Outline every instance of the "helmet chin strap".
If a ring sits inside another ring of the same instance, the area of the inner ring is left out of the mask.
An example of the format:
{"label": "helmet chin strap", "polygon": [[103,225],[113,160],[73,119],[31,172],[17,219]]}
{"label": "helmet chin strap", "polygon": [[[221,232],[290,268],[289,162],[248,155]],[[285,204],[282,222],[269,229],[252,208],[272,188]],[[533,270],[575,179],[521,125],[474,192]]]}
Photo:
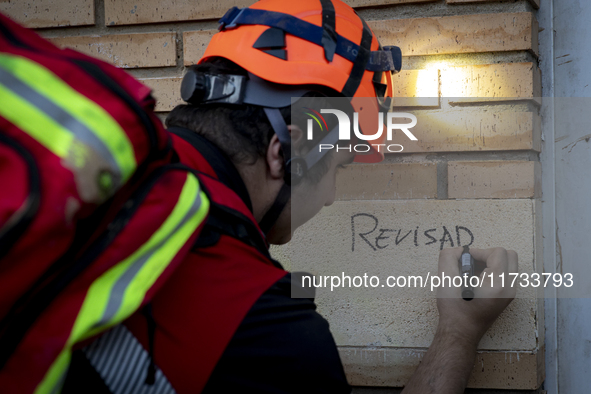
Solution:
{"label": "helmet chin strap", "polygon": [[[286,123],[279,109],[274,108],[264,107],[264,110],[271,125],[280,142],[284,160],[284,183],[269,210],[267,211],[259,224],[262,231],[267,234],[275,224],[291,197],[291,185],[297,185],[304,178],[310,168],[317,164],[328,151],[322,152],[313,148],[305,157],[291,157],[291,137]],[[337,143],[339,130],[336,126],[321,140],[319,144],[329,144],[333,145]]]}
{"label": "helmet chin strap", "polygon": [[273,227],[290,199],[291,195],[291,186],[284,183],[279,191],[278,195],[276,197],[274,202],[270,208],[265,214],[259,225],[262,230],[266,236]]}

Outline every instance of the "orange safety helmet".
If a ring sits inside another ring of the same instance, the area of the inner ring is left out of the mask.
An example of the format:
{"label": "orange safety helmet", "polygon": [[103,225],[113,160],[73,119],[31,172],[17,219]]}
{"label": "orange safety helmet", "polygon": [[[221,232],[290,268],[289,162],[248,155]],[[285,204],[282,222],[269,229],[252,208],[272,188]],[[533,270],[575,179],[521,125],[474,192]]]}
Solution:
{"label": "orange safety helmet", "polygon": [[[302,157],[292,157],[290,133],[279,109],[291,105],[291,97],[301,97],[309,90],[310,85],[330,89],[345,97],[349,97],[365,141],[371,146],[369,154],[356,155],[356,162],[379,162],[385,157],[377,144],[382,144],[387,135],[383,130],[383,119],[379,113],[389,111],[393,89],[391,75],[401,69],[401,53],[398,47],[382,47],[364,20],[350,7],[339,0],[262,0],[247,8],[232,7],[220,21],[220,32],[213,36],[199,64],[216,57],[225,58],[239,65],[248,72],[248,77],[236,75],[218,75],[200,72],[192,67],[184,76],[181,88],[181,96],[185,101],[197,105],[208,103],[249,104],[262,107],[281,145],[285,163],[284,183],[270,208],[265,214],[259,224],[265,235],[271,230],[291,196],[291,186],[301,181],[305,175],[326,153],[313,150]],[[336,126],[321,141],[336,143],[340,132]]]}
{"label": "orange safety helmet", "polygon": [[[213,36],[199,64],[213,57],[222,57],[232,61],[251,73],[266,81],[283,85],[317,85],[337,91],[344,97],[350,97],[353,110],[358,113],[361,132],[367,136],[376,134],[381,121],[378,112],[388,112],[393,90],[392,74],[401,69],[401,53],[398,47],[381,47],[378,40],[364,20],[349,6],[339,0],[261,0],[247,8],[240,9],[233,7],[220,21],[220,32]],[[371,154],[357,155],[355,160],[359,162],[378,162],[384,159],[383,150],[372,148]],[[384,131],[379,138],[367,140],[367,144],[382,144],[388,134]]]}

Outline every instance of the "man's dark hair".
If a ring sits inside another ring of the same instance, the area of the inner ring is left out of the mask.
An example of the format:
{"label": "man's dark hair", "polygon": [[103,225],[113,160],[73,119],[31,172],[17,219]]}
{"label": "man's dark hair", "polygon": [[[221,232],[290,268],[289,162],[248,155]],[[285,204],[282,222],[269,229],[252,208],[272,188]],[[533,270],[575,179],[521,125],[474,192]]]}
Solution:
{"label": "man's dark hair", "polygon": [[[192,130],[206,138],[226,154],[235,165],[248,164],[254,164],[258,158],[265,156],[271,139],[274,134],[273,130],[262,107],[247,104],[239,105],[212,103],[206,103],[199,105],[180,105],[174,108],[167,117],[165,122],[167,127],[182,127]],[[219,74],[248,75],[246,71],[235,63],[223,58],[214,58],[205,63],[195,66],[197,71],[206,73]],[[332,157],[332,149],[309,171],[307,178],[311,183],[317,183],[328,170]],[[287,124],[298,125],[302,131],[306,129],[306,121],[303,116],[295,116],[292,122],[292,108],[289,106],[279,109]],[[323,137],[319,135],[313,140],[303,142],[303,151],[310,151]],[[323,97],[323,94],[312,92],[306,96]]]}

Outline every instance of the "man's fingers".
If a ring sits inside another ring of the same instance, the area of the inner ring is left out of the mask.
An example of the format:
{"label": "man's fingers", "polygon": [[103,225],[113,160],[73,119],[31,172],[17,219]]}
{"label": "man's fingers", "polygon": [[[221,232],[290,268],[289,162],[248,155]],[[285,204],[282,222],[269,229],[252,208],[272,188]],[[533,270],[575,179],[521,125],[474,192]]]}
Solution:
{"label": "man's fingers", "polygon": [[[470,252],[475,259],[481,261],[486,262],[486,266],[493,272],[497,275],[504,273],[508,274],[509,270],[508,259],[508,252],[503,248],[493,248],[491,249],[471,249]],[[516,258],[516,252],[515,255]]]}
{"label": "man's fingers", "polygon": [[469,250],[474,259],[484,262],[488,262],[487,261],[492,253],[493,253],[494,249],[478,249],[474,248]]}

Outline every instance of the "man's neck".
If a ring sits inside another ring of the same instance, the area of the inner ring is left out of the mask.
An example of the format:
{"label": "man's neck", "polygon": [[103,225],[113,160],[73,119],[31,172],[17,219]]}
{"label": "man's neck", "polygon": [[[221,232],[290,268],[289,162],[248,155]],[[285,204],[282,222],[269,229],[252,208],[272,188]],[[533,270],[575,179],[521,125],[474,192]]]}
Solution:
{"label": "man's neck", "polygon": [[260,222],[273,203],[277,195],[282,184],[274,180],[270,180],[266,175],[267,171],[263,160],[259,159],[255,164],[246,166],[239,166],[238,171],[248,191],[252,205],[252,209],[253,215],[258,222]]}

